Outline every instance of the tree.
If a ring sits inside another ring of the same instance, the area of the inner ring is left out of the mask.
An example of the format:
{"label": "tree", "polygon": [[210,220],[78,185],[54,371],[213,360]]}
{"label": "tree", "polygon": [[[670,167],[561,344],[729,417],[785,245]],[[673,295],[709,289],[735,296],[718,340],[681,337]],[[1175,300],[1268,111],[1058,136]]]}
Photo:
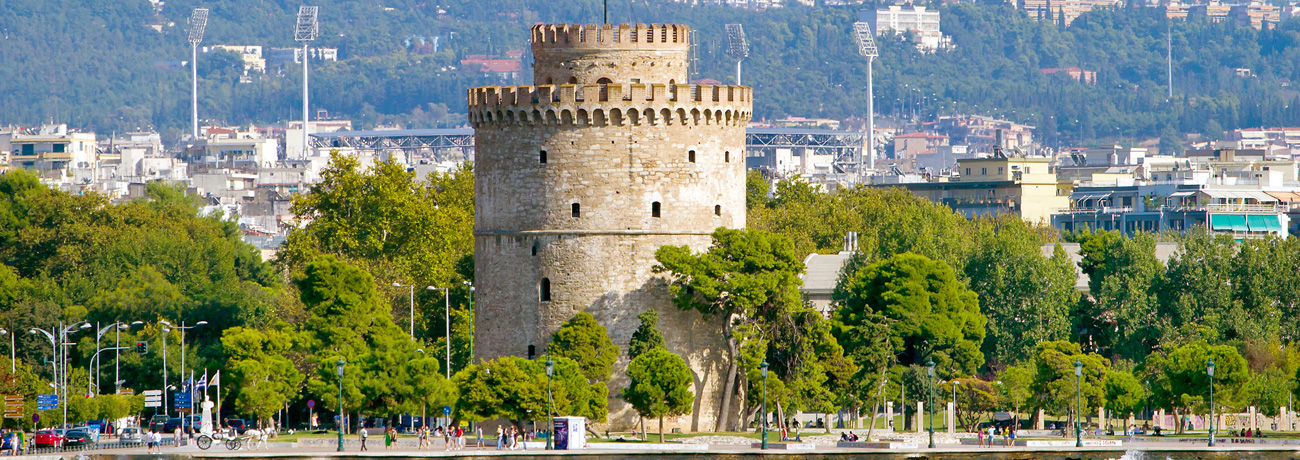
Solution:
{"label": "tree", "polygon": [[691,389],[693,380],[690,368],[683,359],[661,347],[656,347],[634,358],[628,366],[629,386],[624,391],[623,397],[642,417],[659,418],[660,443],[664,441],[663,418],[690,414],[695,397]]}
{"label": "tree", "polygon": [[1007,366],[998,375],[997,387],[998,399],[1002,404],[1004,408],[1010,409],[1018,417],[1021,412],[1022,405],[1030,401],[1033,395],[1031,389],[1034,379],[1034,368],[1025,366]]}
{"label": "tree", "polygon": [[1155,255],[1155,238],[1149,234],[1139,234],[1127,239],[1117,231],[1102,231],[1080,235],[1081,270],[1088,275],[1092,301],[1081,302],[1083,309],[1076,317],[1082,322],[1077,328],[1083,332],[1080,342],[1094,349],[1139,361],[1160,343],[1165,319],[1158,314],[1156,292],[1160,285],[1164,269]]}
{"label": "tree", "polygon": [[965,268],[965,274],[970,280],[970,289],[977,294],[988,318],[988,333],[982,346],[992,366],[1003,366],[1023,362],[1032,358],[1029,354],[1035,344],[1046,341],[1068,339],[1070,330],[1069,312],[1080,296],[1075,289],[1076,274],[1073,262],[1058,243],[1051,258],[1044,257],[1040,248],[1047,239],[1044,230],[1032,227],[1016,216],[1009,215],[998,218],[982,220],[976,223],[978,233],[976,250]]}
{"label": "tree", "polygon": [[655,348],[664,346],[664,339],[662,333],[657,329],[658,313],[652,309],[648,309],[637,316],[641,323],[633,333],[629,344],[628,353],[630,359],[634,359],[643,353]]}
{"label": "tree", "polygon": [[[504,418],[519,426],[530,417],[547,417],[547,380],[544,363],[508,356],[470,366],[455,374],[453,379],[461,397],[456,407],[457,417],[472,420]],[[604,421],[607,414],[608,390],[604,383],[589,384],[576,361],[563,357],[550,357],[555,365],[551,383],[554,414],[582,416],[596,422]]]}
{"label": "tree", "polygon": [[[1035,404],[1057,414],[1066,413],[1076,417],[1077,391],[1083,408],[1100,406],[1103,400],[1103,381],[1110,370],[1109,361],[1095,353],[1084,353],[1079,344],[1062,341],[1054,341],[1037,344],[1034,362],[1034,379],[1030,388],[1034,394]],[[1074,373],[1076,361],[1083,363],[1081,383]]]}
{"label": "tree", "polygon": [[1111,411],[1119,416],[1124,417],[1141,412],[1146,399],[1146,394],[1142,385],[1132,373],[1112,370],[1106,376],[1103,382],[1105,406]]}
{"label": "tree", "polygon": [[[712,233],[713,244],[707,252],[694,255],[687,246],[665,246],[658,249],[656,272],[669,273],[671,291],[676,305],[681,309],[698,311],[707,317],[722,316],[723,330],[728,342],[729,363],[717,430],[722,431],[730,429],[728,417],[740,368],[753,371],[767,356],[771,338],[777,325],[789,325],[792,318],[805,318],[818,315],[804,306],[799,289],[801,282],[798,275],[805,269],[789,240],[769,232],[720,228]],[[781,346],[797,351],[772,366],[782,376],[794,376],[811,357],[803,353],[805,348],[786,343]],[[791,332],[801,338],[798,331]]]}
{"label": "tree", "polygon": [[1207,364],[1212,360],[1215,364],[1215,376],[1214,376],[1216,404],[1227,406],[1235,404],[1239,392],[1249,379],[1249,372],[1246,361],[1234,347],[1226,345],[1208,345],[1202,341],[1181,346],[1171,351],[1165,364],[1164,371],[1168,379],[1169,388],[1175,400],[1176,407],[1185,409],[1185,414],[1208,400],[1210,378],[1207,373]]}
{"label": "tree", "polygon": [[881,315],[890,322],[890,346],[899,363],[917,363],[933,358],[943,378],[973,374],[985,361],[978,348],[984,339],[987,320],[979,311],[978,297],[955,278],[952,268],[945,263],[915,254],[900,254],[845,274],[835,291],[834,298],[839,308],[856,315],[871,313]]}
{"label": "tree", "polygon": [[548,349],[552,355],[569,358],[577,362],[589,382],[607,382],[612,375],[614,365],[620,353],[618,347],[613,344],[605,327],[599,324],[591,314],[586,312],[579,312],[553,333]]}
{"label": "tree", "polygon": [[260,426],[266,426],[270,419],[290,401],[296,397],[304,376],[287,356],[297,343],[296,334],[288,324],[282,323],[267,331],[238,327],[226,330],[221,340],[228,364],[224,368],[228,370],[236,411],[256,416]]}

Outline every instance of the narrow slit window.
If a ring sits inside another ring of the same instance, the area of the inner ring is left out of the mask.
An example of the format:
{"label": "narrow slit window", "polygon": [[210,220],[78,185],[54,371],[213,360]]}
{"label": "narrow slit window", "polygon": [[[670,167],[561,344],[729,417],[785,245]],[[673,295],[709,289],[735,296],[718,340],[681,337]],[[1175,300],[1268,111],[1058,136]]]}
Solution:
{"label": "narrow slit window", "polygon": [[724,152],[724,162],[725,162],[729,163],[730,159],[730,153],[731,152],[728,151]]}
{"label": "narrow slit window", "polygon": [[547,158],[547,152],[546,150],[542,150],[540,151],[539,152],[539,163],[542,164],[546,164],[548,159]]}
{"label": "narrow slit window", "polygon": [[531,249],[531,255],[533,256],[537,256],[539,247],[539,243],[535,241],[534,241],[532,246]]}
{"label": "narrow slit window", "polygon": [[551,301],[551,285],[549,279],[545,277],[541,279],[540,286],[540,301],[546,302],[547,301]]}
{"label": "narrow slit window", "polygon": [[721,216],[721,206],[719,205],[715,205],[714,210],[715,217],[716,216]]}
{"label": "narrow slit window", "polygon": [[661,203],[657,201],[652,203],[651,212],[652,217],[657,218],[661,217]]}
{"label": "narrow slit window", "polygon": [[696,162],[696,154],[695,150],[689,150],[688,153],[688,162],[692,162],[692,163]]}
{"label": "narrow slit window", "polygon": [[578,203],[573,203],[571,206],[571,215],[576,218],[581,217],[581,213],[580,204]]}

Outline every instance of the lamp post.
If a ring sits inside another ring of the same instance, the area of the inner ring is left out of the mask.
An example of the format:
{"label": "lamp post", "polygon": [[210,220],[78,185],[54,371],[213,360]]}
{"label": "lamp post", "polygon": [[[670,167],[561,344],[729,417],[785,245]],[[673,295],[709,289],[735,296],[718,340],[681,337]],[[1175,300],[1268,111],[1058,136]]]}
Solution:
{"label": "lamp post", "polygon": [[762,425],[761,438],[761,449],[767,449],[767,432],[768,430],[766,405],[767,399],[766,384],[769,366],[765,359],[760,365],[763,385],[762,404],[762,414],[761,421]]}
{"label": "lamp post", "polygon": [[450,356],[451,349],[450,344],[451,340],[449,311],[449,288],[441,288],[427,285],[426,290],[442,290],[445,295],[445,304],[444,311],[445,315],[446,349],[446,377],[450,380],[450,371],[451,367]]}
{"label": "lamp post", "polygon": [[1076,442],[1076,447],[1082,447],[1080,419],[1081,417],[1081,389],[1080,389],[1083,364],[1077,357],[1074,365],[1074,369],[1076,377],[1076,401],[1075,420]]}
{"label": "lamp post", "polygon": [[[185,330],[191,329],[208,324],[208,321],[199,321],[191,326],[186,326],[185,319],[180,326],[174,326],[166,320],[161,320],[159,323],[171,328],[180,329],[180,344],[182,348],[180,377],[182,384],[180,385],[181,391],[186,391],[190,392],[192,397],[193,389],[193,384],[192,379],[186,385],[186,378],[184,374],[185,368],[186,349],[184,340]],[[182,431],[185,432],[186,420],[184,415],[182,415],[181,424]],[[191,406],[191,413],[194,408]],[[167,402],[164,399],[164,404]]]}
{"label": "lamp post", "polygon": [[409,333],[413,341],[414,339],[414,286],[413,285],[402,284],[394,281],[390,286],[397,287],[409,287],[409,302],[410,320]]}
{"label": "lamp post", "polygon": [[49,331],[37,328],[33,328],[30,332],[34,334],[39,333],[45,335],[53,344],[55,386],[56,392],[60,394],[60,404],[63,408],[63,428],[67,428],[67,373],[66,366],[68,359],[66,348],[67,342],[66,338],[68,334],[78,330],[92,327],[89,322],[82,321],[66,326],[62,321],[57,328]]}
{"label": "lamp post", "polygon": [[1210,417],[1211,421],[1209,431],[1208,447],[1215,447],[1215,437],[1214,439],[1216,421],[1214,413],[1214,386],[1215,364],[1212,358],[1207,363],[1207,372],[1209,379],[1210,389],[1209,393],[1210,401]]}
{"label": "lamp post", "polygon": [[928,359],[926,363],[929,386],[929,400],[927,410],[928,408],[929,422],[929,448],[935,448],[933,420],[934,382],[934,376],[935,364],[932,359]]}
{"label": "lamp post", "polygon": [[9,330],[0,328],[0,335],[9,335],[11,339],[11,374],[16,374],[16,368],[15,345],[15,334],[9,334]]}
{"label": "lamp post", "polygon": [[336,363],[336,370],[338,378],[339,398],[339,418],[337,451],[341,453],[344,449],[343,445],[344,441],[345,418],[343,399],[343,379],[345,367],[345,362],[341,356]]}
{"label": "lamp post", "polygon": [[545,364],[545,372],[547,377],[548,419],[548,435],[545,450],[553,450],[552,440],[555,434],[554,431],[553,414],[552,405],[553,405],[551,384],[554,368],[554,363],[548,355]]}
{"label": "lamp post", "polygon": [[[100,342],[104,334],[110,330],[116,330],[117,336],[114,347],[119,349],[116,353],[115,371],[120,369],[120,331],[129,327],[129,324],[117,320],[113,323],[98,329],[96,336],[96,353],[92,360],[95,362],[94,369],[94,386],[97,393],[102,393],[101,386],[99,381],[100,367],[103,362],[98,360],[98,353],[102,351]],[[115,386],[120,375],[115,373]]]}

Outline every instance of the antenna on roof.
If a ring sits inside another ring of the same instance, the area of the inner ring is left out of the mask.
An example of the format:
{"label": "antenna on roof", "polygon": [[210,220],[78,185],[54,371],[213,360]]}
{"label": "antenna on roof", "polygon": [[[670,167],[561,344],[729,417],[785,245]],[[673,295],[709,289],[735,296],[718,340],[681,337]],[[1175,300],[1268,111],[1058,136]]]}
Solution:
{"label": "antenna on roof", "polygon": [[[866,154],[870,169],[874,170],[874,96],[872,66],[875,58],[878,57],[878,50],[874,41],[874,35],[871,25],[865,22],[855,22],[853,26],[854,34],[858,44],[859,54],[867,58],[867,90],[868,94],[867,103],[867,137]],[[862,183],[863,167],[863,161],[861,153],[856,162],[858,175],[856,179],[857,183]]]}
{"label": "antenna on roof", "polygon": [[190,27],[188,39],[192,49],[192,58],[191,62],[192,78],[192,135],[195,140],[199,135],[199,131],[197,111],[197,45],[202,41],[205,31],[208,14],[209,10],[205,8],[195,8],[190,19]]}
{"label": "antenna on roof", "polygon": [[736,70],[736,85],[741,85],[741,61],[749,56],[749,48],[742,25],[738,23],[725,24],[725,26],[728,42],[727,54],[737,59]]}
{"label": "antenna on roof", "polygon": [[298,13],[295,28],[295,41],[303,43],[303,124],[302,128],[303,158],[307,157],[309,150],[308,124],[309,118],[309,94],[308,79],[309,43],[317,38],[319,29],[318,24],[318,7],[301,5]]}

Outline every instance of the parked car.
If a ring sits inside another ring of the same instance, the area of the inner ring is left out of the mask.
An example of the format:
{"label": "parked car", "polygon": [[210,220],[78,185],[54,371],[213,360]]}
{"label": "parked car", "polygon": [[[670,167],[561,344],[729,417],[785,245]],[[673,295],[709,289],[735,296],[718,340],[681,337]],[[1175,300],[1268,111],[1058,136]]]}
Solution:
{"label": "parked car", "polygon": [[227,419],[226,425],[235,429],[238,434],[244,434],[249,428],[245,421],[242,419]]}
{"label": "parked car", "polygon": [[186,421],[185,427],[186,431],[199,432],[202,430],[202,415],[190,415]]}
{"label": "parked car", "polygon": [[160,414],[156,414],[150,419],[149,424],[149,429],[156,432],[159,431],[163,431],[164,427],[169,420],[168,416]]}
{"label": "parked car", "polygon": [[172,433],[176,430],[180,428],[182,422],[182,418],[178,417],[172,417],[167,419],[161,430],[166,433]]}
{"label": "parked car", "polygon": [[36,448],[49,447],[62,447],[65,441],[62,429],[47,429],[45,430],[40,430],[35,432],[34,439],[34,443]]}
{"label": "parked car", "polygon": [[64,446],[80,446],[93,445],[97,443],[95,439],[90,433],[89,429],[74,429],[68,431],[64,437]]}
{"label": "parked car", "polygon": [[86,425],[72,427],[69,431],[85,431],[94,443],[98,443],[100,438],[100,433],[95,427]]}
{"label": "parked car", "polygon": [[13,456],[18,448],[17,444],[18,438],[17,433],[13,432],[6,432],[0,440],[0,454],[7,453]]}
{"label": "parked car", "polygon": [[138,444],[142,442],[142,433],[140,428],[136,427],[127,427],[120,430],[118,439],[120,443],[127,444]]}

